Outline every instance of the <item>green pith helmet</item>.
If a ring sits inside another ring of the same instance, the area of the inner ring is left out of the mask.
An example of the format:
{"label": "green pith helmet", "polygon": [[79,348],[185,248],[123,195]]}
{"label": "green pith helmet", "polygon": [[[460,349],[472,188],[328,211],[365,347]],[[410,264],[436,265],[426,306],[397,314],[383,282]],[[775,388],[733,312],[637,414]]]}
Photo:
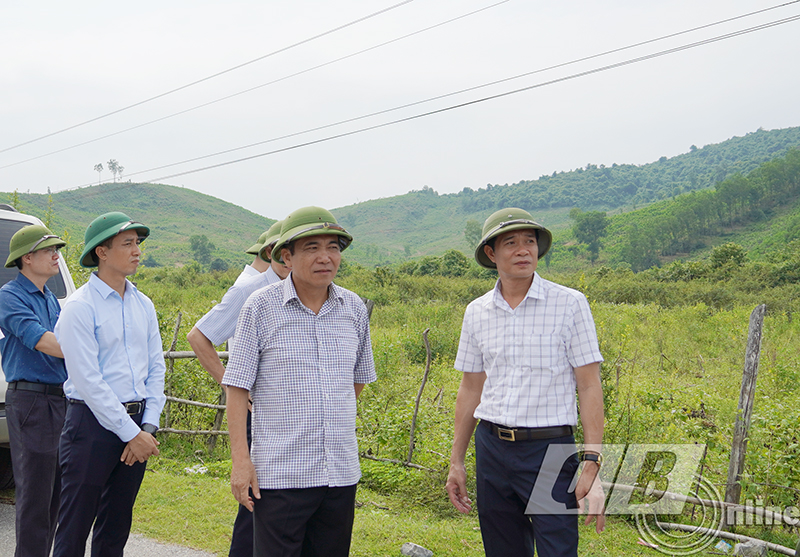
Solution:
{"label": "green pith helmet", "polygon": [[109,212],[98,217],[89,225],[85,233],[85,246],[80,258],[80,266],[87,268],[95,267],[99,265],[93,260],[92,255],[95,249],[106,240],[113,237],[122,232],[128,230],[137,230],[139,237],[143,239],[149,236],[150,232],[149,228],[141,223],[132,220],[126,214],[119,212]]}
{"label": "green pith helmet", "polygon": [[272,246],[280,239],[283,221],[281,220],[273,224],[268,230],[264,241],[258,253],[259,257],[263,260],[269,262],[271,257]]}
{"label": "green pith helmet", "polygon": [[272,251],[271,258],[283,264],[281,257],[281,249],[291,242],[295,240],[315,235],[331,234],[339,236],[340,249],[345,250],[354,239],[344,228],[339,225],[334,217],[328,210],[318,207],[311,206],[299,209],[290,214],[283,222],[280,237]]}
{"label": "green pith helmet", "polygon": [[268,231],[264,231],[258,238],[255,244],[254,244],[244,252],[251,255],[257,255],[263,246],[268,234]]}
{"label": "green pith helmet", "polygon": [[533,229],[539,231],[537,240],[539,253],[537,258],[542,258],[550,248],[552,241],[552,236],[549,230],[532,220],[532,216],[527,211],[517,208],[506,208],[495,212],[486,219],[482,232],[482,237],[475,251],[475,258],[480,265],[486,268],[495,269],[496,265],[488,257],[483,248],[490,240],[506,232],[523,229]]}
{"label": "green pith helmet", "polygon": [[53,246],[61,247],[67,243],[53,233],[46,227],[42,225],[31,225],[24,227],[16,232],[12,237],[9,244],[9,255],[5,264],[6,268],[15,267],[17,259],[29,253]]}

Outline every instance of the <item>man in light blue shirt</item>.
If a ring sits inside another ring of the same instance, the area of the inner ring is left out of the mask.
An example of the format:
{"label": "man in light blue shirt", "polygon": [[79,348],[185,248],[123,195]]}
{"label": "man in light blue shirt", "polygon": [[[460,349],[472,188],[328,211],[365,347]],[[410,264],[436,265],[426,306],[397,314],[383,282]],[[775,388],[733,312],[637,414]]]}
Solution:
{"label": "man in light blue shirt", "polygon": [[165,368],[160,334],[154,306],[126,277],[135,273],[141,258],[140,242],[149,235],[149,228],[118,211],[99,216],[87,228],[81,266],[99,268],[64,306],[55,330],[65,358],[68,375],[64,388],[69,404],[60,443],[62,478],[61,507],[53,557],[76,557],[84,555],[86,540],[94,522],[92,555],[121,556],[130,531],[133,505],[143,477],[147,459],[159,453],[155,436],[165,401],[164,388]]}

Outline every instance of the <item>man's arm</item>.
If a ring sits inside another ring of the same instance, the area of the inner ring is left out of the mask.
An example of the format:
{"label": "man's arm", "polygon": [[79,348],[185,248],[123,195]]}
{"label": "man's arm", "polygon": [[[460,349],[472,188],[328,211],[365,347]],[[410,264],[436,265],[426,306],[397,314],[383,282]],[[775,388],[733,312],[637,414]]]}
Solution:
{"label": "man's arm", "polygon": [[358,398],[363,390],[365,385],[364,383],[354,383],[354,387],[356,398]]}
{"label": "man's arm", "polygon": [[[581,422],[584,434],[584,448],[586,452],[601,453],[604,424],[604,416],[602,386],[600,375],[600,364],[597,362],[573,369],[576,379]],[[586,525],[596,518],[596,531],[599,533],[603,531],[605,523],[604,508],[604,494],[599,482],[599,467],[595,462],[585,461],[575,491],[576,498],[580,501],[585,498],[589,506]]]}
{"label": "man's arm", "polygon": [[35,349],[48,355],[59,358],[64,358],[63,353],[54,333],[47,331],[42,336],[35,346]]}
{"label": "man's arm", "polygon": [[483,385],[486,378],[485,372],[478,373],[464,373],[462,379],[457,396],[455,411],[454,437],[450,460],[450,467],[446,487],[451,502],[461,513],[468,513],[471,509],[471,501],[468,496],[466,485],[466,476],[465,459],[468,446],[477,423],[474,412],[480,401]]}
{"label": "man's arm", "polygon": [[232,465],[231,480],[231,491],[238,502],[252,512],[254,504],[252,498],[249,497],[248,488],[252,489],[255,498],[260,499],[260,494],[256,471],[250,457],[246,436],[246,417],[249,400],[249,391],[238,387],[228,386],[227,415],[231,448]]}
{"label": "man's arm", "polygon": [[201,365],[212,377],[218,384],[221,384],[225,369],[212,342],[195,326],[191,330],[187,336],[187,340],[195,353]]}

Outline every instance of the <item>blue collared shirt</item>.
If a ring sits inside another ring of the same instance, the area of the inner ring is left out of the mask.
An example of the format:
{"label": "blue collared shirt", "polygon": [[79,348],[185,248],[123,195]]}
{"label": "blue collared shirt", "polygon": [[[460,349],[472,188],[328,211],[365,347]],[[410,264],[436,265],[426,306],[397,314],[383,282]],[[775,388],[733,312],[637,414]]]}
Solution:
{"label": "blue collared shirt", "polygon": [[65,356],[68,377],[64,387],[66,397],[85,401],[101,425],[114,433],[124,442],[128,442],[140,432],[140,428],[127,414],[121,403],[145,399],[147,405],[141,422],[157,425],[165,402],[164,387],[165,366],[161,338],[153,302],[127,280],[124,299],[93,272],[88,281],[66,302],[54,331]]}
{"label": "blue collared shirt", "polygon": [[53,331],[60,312],[60,306],[56,297],[45,284],[43,293],[27,278],[21,272],[14,281],[10,281],[0,289],[0,328],[4,338],[0,339],[0,352],[2,352],[2,364],[7,382],[22,381],[56,384],[61,384],[66,380],[67,374],[63,359],[48,355],[35,349],[45,332]]}
{"label": "blue collared shirt", "polygon": [[370,339],[368,314],[363,301],[355,294],[334,284],[330,285],[327,299],[317,315],[301,303],[290,276],[286,280],[263,289],[250,296],[240,314],[232,352],[222,383],[250,391],[253,401],[251,457],[257,473],[259,487],[265,489],[305,488],[326,486],[342,487],[354,484],[361,478],[356,437],[356,400],[354,384],[374,382],[376,376]]}
{"label": "blue collared shirt", "polygon": [[201,318],[194,326],[216,346],[221,344],[234,336],[239,312],[250,295],[260,289],[280,281],[279,277],[270,266],[266,271],[255,276],[250,276],[240,281],[244,273],[237,280],[226,293],[220,302]]}

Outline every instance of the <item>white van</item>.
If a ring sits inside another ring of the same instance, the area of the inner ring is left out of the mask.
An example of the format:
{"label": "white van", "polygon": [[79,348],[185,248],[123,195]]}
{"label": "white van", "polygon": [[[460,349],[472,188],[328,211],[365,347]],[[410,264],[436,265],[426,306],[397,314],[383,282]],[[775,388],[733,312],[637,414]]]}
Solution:
{"label": "white van", "polygon": [[[13,207],[5,204],[0,204],[0,263],[4,264],[9,254],[9,242],[14,233],[25,226],[33,224],[43,224],[38,218],[17,212]],[[4,374],[0,374],[0,489],[5,489],[13,486],[13,480],[5,406],[6,383]],[[65,261],[60,257],[59,262],[59,274],[50,278],[47,283],[48,288],[52,291],[62,305],[68,297],[75,292],[75,286]],[[0,265],[0,287],[17,277],[18,271],[16,267],[8,269]]]}

